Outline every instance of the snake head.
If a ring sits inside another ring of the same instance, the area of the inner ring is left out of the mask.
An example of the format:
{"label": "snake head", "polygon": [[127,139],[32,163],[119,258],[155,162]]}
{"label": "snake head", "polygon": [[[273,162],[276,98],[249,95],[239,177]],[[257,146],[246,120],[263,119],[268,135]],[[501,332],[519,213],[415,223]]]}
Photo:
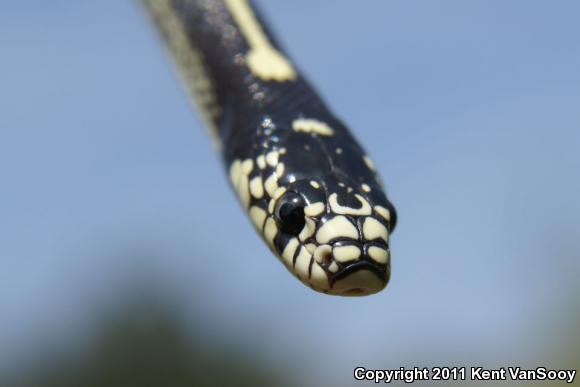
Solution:
{"label": "snake head", "polygon": [[308,131],[311,121],[300,123],[298,130],[287,127],[264,132],[262,139],[256,143],[255,152],[250,158],[233,160],[230,165],[230,179],[254,225],[270,248],[296,277],[315,290],[329,294],[348,296],[361,296],[379,292],[387,285],[390,275],[389,235],[395,227],[396,212],[384,193],[381,182],[370,159],[346,130],[340,132],[340,123],[334,121],[331,126],[319,127],[317,131]]}
{"label": "snake head", "polygon": [[337,183],[297,180],[278,192],[278,196],[272,199],[270,222],[266,224],[264,232],[266,240],[288,269],[297,276],[300,280],[314,289],[326,293],[347,296],[358,296],[376,293],[385,287],[390,277],[389,231],[391,227],[392,206],[383,202],[387,207],[374,204],[369,195],[362,190],[358,191],[342,182]]}
{"label": "snake head", "polygon": [[296,152],[298,145],[292,142],[299,140],[304,152],[290,155],[288,148],[272,146],[252,158],[235,160],[231,165],[230,178],[243,204],[248,211],[254,225],[272,250],[292,273],[308,286],[323,293],[346,296],[362,296],[379,292],[387,285],[390,275],[390,260],[389,235],[395,227],[396,215],[394,208],[387,199],[377,175],[370,167],[370,159],[357,149],[344,149],[354,155],[342,165],[339,157],[329,164],[326,150],[316,138],[295,136],[282,141]]}

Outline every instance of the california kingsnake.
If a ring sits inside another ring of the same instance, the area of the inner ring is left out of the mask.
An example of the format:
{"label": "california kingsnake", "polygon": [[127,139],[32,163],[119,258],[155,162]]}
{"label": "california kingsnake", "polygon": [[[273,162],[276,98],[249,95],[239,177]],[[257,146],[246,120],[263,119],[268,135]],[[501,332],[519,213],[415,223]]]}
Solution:
{"label": "california kingsnake", "polygon": [[385,287],[390,277],[389,236],[396,224],[396,211],[386,196],[372,161],[340,120],[336,118],[284,53],[255,9],[247,0],[144,0],[170,49],[188,88],[194,96],[221,153],[233,187],[252,222],[270,248],[293,274],[315,290],[330,294],[357,296],[376,293]]}

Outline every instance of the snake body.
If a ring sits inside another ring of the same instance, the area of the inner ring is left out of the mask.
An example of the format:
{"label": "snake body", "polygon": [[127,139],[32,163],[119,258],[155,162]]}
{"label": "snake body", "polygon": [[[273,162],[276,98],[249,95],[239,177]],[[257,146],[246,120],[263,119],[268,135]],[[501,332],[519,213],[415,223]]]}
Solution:
{"label": "snake body", "polygon": [[255,227],[272,251],[295,276],[314,290],[329,294],[355,296],[376,293],[385,287],[390,277],[389,234],[393,231],[396,221],[395,209],[387,198],[373,162],[341,121],[336,118],[283,51],[254,7],[246,0],[144,0],[171,51],[186,85],[194,97],[221,154],[232,186]]}

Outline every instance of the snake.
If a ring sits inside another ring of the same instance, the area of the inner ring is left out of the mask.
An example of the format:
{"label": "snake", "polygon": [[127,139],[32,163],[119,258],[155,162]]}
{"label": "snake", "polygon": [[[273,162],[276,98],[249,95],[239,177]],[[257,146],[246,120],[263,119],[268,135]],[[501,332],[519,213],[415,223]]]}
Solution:
{"label": "snake", "polygon": [[388,198],[374,162],[346,126],[330,109],[285,52],[266,23],[266,17],[248,0],[142,0],[165,43],[186,88],[193,99],[223,161],[226,173],[242,207],[263,240],[289,271],[304,284],[318,292],[342,296],[363,296],[377,293],[386,287],[391,275],[390,236],[397,222],[396,210]]}

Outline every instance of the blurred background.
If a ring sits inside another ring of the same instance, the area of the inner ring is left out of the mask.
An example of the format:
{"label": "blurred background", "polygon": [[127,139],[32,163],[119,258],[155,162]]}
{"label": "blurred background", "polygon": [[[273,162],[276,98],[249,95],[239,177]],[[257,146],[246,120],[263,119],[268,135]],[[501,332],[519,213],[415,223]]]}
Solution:
{"label": "blurred background", "polygon": [[136,0],[0,2],[0,387],[257,385],[306,386],[350,386],[354,367],[380,368],[458,366],[580,368],[580,30],[578,1],[416,1],[258,1],[281,40],[338,115],[346,121],[376,161],[401,218],[392,239],[392,279],[385,292],[366,298],[337,298],[314,293],[288,274],[258,237],[230,191],[220,160],[177,78],[157,33]]}

